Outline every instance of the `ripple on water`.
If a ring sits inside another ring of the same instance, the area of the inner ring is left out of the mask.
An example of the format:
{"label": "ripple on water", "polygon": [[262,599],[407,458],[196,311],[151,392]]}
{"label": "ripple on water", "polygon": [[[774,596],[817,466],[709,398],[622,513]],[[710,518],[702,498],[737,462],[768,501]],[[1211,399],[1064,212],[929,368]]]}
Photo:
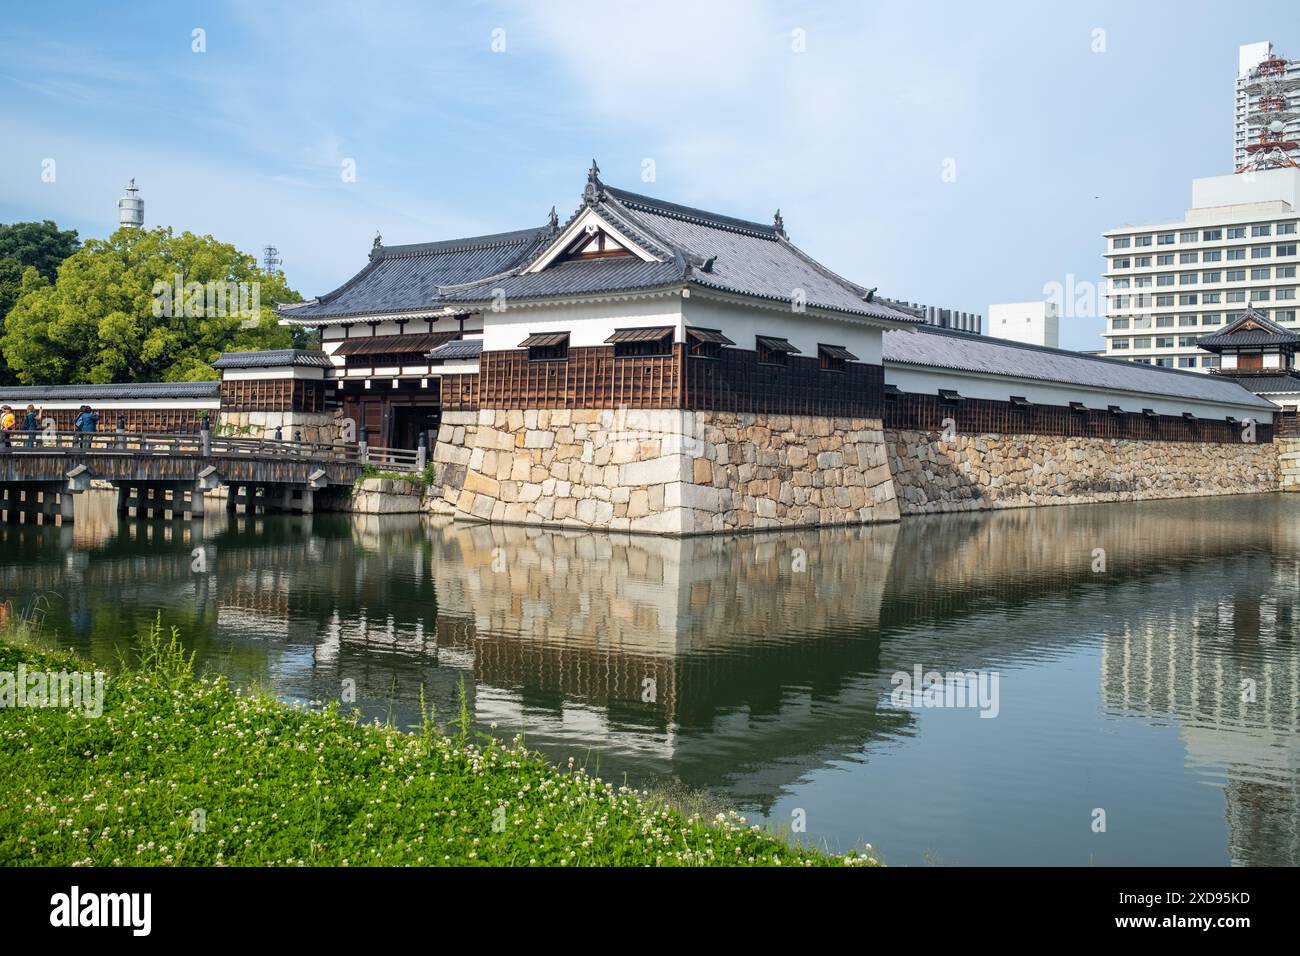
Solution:
{"label": "ripple on water", "polygon": [[[1280,495],[1037,509],[909,520],[901,525],[683,541],[464,525],[404,517],[238,518],[215,514],[200,526],[117,523],[110,496],[83,495],[73,528],[0,527],[0,584],[13,612],[45,597],[45,634],[104,663],[161,610],[206,667],[295,699],[334,699],[349,685],[363,714],[407,726],[418,720],[421,691],[445,718],[456,711],[461,686],[476,722],[622,779],[645,786],[673,779],[779,826],[803,810],[809,839],[840,847],[870,840],[893,863],[1297,863],[1300,663],[1296,645],[1300,501]],[[897,676],[927,670],[997,675],[997,717],[981,718],[975,709],[898,707],[891,699]],[[191,570],[195,547],[205,550],[207,571]],[[1092,832],[1095,811],[1106,811],[1107,831]]]}

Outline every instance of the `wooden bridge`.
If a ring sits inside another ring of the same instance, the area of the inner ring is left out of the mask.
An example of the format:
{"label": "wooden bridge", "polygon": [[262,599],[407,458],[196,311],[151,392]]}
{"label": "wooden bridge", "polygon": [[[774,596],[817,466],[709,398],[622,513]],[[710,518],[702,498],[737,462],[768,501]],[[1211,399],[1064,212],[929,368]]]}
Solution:
{"label": "wooden bridge", "polygon": [[116,489],[118,514],[162,518],[202,517],[205,492],[226,488],[226,510],[313,512],[317,495],[343,496],[368,467],[417,472],[425,465],[425,451],[371,448],[364,443],[328,444],[217,436],[208,431],[186,434],[164,434],[120,431],[88,433],[44,431],[0,433],[0,515],[6,521],[72,521],[74,496],[92,488],[92,482],[108,482]]}

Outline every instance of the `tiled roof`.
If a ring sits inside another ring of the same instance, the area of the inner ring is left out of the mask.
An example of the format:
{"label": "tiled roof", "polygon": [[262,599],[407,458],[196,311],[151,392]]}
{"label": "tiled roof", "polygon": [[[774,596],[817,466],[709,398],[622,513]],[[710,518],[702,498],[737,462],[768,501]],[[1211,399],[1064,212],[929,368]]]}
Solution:
{"label": "tiled roof", "polygon": [[1233,374],[1231,369],[1217,373],[1220,377],[1229,379],[1236,382],[1244,388],[1256,394],[1268,394],[1300,392],[1300,376],[1284,374],[1251,374],[1239,375]]}
{"label": "tiled roof", "polygon": [[573,260],[535,272],[443,292],[444,302],[484,302],[499,294],[509,298],[537,298],[598,293],[640,291],[690,285],[743,296],[913,324],[921,320],[871,298],[871,291],[831,272],[789,242],[783,229],[676,204],[606,186],[592,177],[583,205],[568,222],[572,223],[588,207],[662,261],[615,259]]}
{"label": "tiled roof", "polygon": [[532,255],[551,235],[549,226],[448,241],[374,248],[369,264],[339,288],[310,302],[280,309],[281,318],[291,323],[315,324],[321,321],[368,315],[397,314],[440,308],[438,288],[481,280],[506,272]]}
{"label": "tiled roof", "polygon": [[431,351],[427,356],[430,360],[437,361],[457,359],[475,359],[480,356],[482,349],[482,339],[470,339],[450,342]]}
{"label": "tiled roof", "polygon": [[1266,345],[1284,345],[1300,343],[1300,335],[1270,320],[1250,304],[1245,312],[1222,329],[1212,334],[1201,336],[1197,341],[1198,346],[1215,352],[1224,347]]}
{"label": "tiled roof", "polygon": [[[285,322],[311,324],[365,315],[394,314],[487,302],[497,298],[532,299],[659,290],[691,285],[706,290],[912,325],[921,320],[874,297],[874,293],[831,272],[789,242],[778,216],[768,225],[689,207],[603,185],[593,164],[583,202],[567,224],[464,240],[388,248],[377,246],[370,264],[342,287],[312,302],[280,308]],[[574,260],[526,274],[557,235],[590,208],[656,260],[629,258]]]}
{"label": "tiled roof", "polygon": [[501,296],[506,300],[556,297],[614,291],[626,292],[651,290],[683,285],[683,270],[680,264],[673,262],[645,262],[637,258],[607,258],[584,261],[565,262],[540,272],[515,275],[456,290],[444,290],[443,301],[449,303],[487,302]]}
{"label": "tiled roof", "polygon": [[426,352],[457,338],[461,334],[455,330],[433,333],[416,333],[378,336],[361,336],[343,339],[334,351],[333,355],[363,355]]}
{"label": "tiled roof", "polygon": [[1176,370],[1073,352],[922,326],[914,330],[888,330],[883,335],[883,359],[887,371],[890,364],[906,364],[1111,390],[1238,405],[1262,407],[1270,405],[1232,380],[1208,374]]}
{"label": "tiled roof", "polygon": [[613,207],[682,254],[685,259],[698,263],[713,260],[707,271],[698,267],[690,269],[689,282],[713,289],[788,303],[800,295],[807,306],[913,323],[919,322],[919,318],[892,308],[878,300],[866,301],[867,289],[838,276],[802,252],[772,225],[765,226],[670,203],[604,186],[604,205]]}
{"label": "tiled roof", "polygon": [[1237,346],[1254,346],[1283,345],[1300,343],[1300,335],[1285,329],[1280,333],[1262,329],[1254,329],[1227,334],[1221,332],[1208,336],[1202,336],[1196,341],[1199,347],[1210,349]]}
{"label": "tiled roof", "polygon": [[292,349],[270,350],[224,353],[212,364],[213,368],[221,369],[230,368],[257,368],[291,366],[329,368],[331,364],[327,355],[321,351]]}
{"label": "tiled roof", "polygon": [[43,401],[70,400],[90,403],[116,400],[218,399],[220,383],[216,381],[201,382],[93,384],[0,387],[0,403],[15,405]]}

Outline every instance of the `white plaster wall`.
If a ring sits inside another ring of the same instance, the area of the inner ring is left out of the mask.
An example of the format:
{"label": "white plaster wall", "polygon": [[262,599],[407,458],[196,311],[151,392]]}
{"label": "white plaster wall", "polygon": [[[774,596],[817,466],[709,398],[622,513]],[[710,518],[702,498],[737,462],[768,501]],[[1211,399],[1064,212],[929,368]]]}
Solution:
{"label": "white plaster wall", "polygon": [[307,380],[323,380],[325,371],[323,368],[292,366],[273,367],[252,369],[230,369],[222,370],[222,379],[228,381],[247,380],[285,379],[289,378]]}
{"label": "white plaster wall", "polygon": [[501,312],[486,311],[483,335],[483,350],[496,351],[518,348],[520,343],[532,333],[559,331],[569,331],[571,347],[601,346],[617,328],[672,326],[675,330],[675,341],[681,340],[682,299],[677,295],[666,296],[628,301],[561,303],[550,305],[509,307]]}
{"label": "white plaster wall", "polygon": [[857,356],[860,362],[881,365],[882,347],[882,334],[879,328],[847,321],[833,320],[807,313],[798,313],[748,307],[707,299],[696,295],[684,301],[685,323],[697,327],[718,329],[735,342],[738,348],[754,350],[755,336],[759,334],[786,338],[807,357],[817,358],[819,344],[841,345]]}
{"label": "white plaster wall", "polygon": [[1201,418],[1249,417],[1261,423],[1272,422],[1272,411],[1251,406],[1213,403],[1071,385],[1045,383],[1004,377],[982,376],[954,371],[899,366],[891,363],[885,366],[885,384],[896,386],[904,392],[935,395],[940,388],[956,390],[962,397],[1007,401],[1011,395],[1021,396],[1036,404],[1065,406],[1074,400],[1094,409],[1104,409],[1113,403],[1127,412],[1139,412],[1144,408],[1150,408],[1159,414],[1179,416],[1187,410]]}
{"label": "white plaster wall", "polygon": [[1300,408],[1300,391],[1295,392],[1273,393],[1260,396],[1265,399],[1280,407],[1284,407],[1289,406],[1295,408]]}
{"label": "white plaster wall", "polygon": [[[433,318],[433,332],[455,331],[461,328],[460,318],[439,315],[414,318],[407,321],[404,334],[396,321],[380,321],[375,328],[375,336],[405,334],[409,335],[428,334],[428,320]],[[322,327],[322,350],[331,353],[346,338],[356,339],[370,337],[370,328],[364,316],[353,320],[350,336],[342,325],[328,325]],[[464,316],[464,332],[466,336],[481,334],[484,320],[480,314]]]}

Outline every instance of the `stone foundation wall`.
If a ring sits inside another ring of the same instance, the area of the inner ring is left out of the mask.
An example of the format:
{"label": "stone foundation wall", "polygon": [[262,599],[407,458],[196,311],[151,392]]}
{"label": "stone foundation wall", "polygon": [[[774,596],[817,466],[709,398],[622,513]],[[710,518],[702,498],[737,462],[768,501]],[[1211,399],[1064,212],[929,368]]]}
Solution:
{"label": "stone foundation wall", "polygon": [[879,420],[668,410],[486,410],[445,413],[433,457],[438,475],[432,509],[483,521],[619,530],[674,535],[789,527],[893,521],[899,517]]}
{"label": "stone foundation wall", "polygon": [[1279,462],[1279,486],[1282,491],[1300,491],[1300,438],[1289,437],[1275,439]]}
{"label": "stone foundation wall", "polygon": [[349,510],[367,514],[392,514],[417,513],[422,511],[423,485],[417,482],[403,479],[367,478],[357,483],[351,490]]}
{"label": "stone foundation wall", "polygon": [[[884,437],[902,515],[1061,504],[1268,492],[1279,489],[1279,448],[1275,443],[1231,444],[1063,437],[1036,435],[962,435],[945,442],[936,431],[887,430]],[[1300,483],[1300,454],[1296,454],[1296,479]]]}
{"label": "stone foundation wall", "polygon": [[282,440],[289,441],[295,440],[295,433],[300,431],[304,442],[327,444],[342,441],[342,411],[326,412],[313,412],[236,410],[222,410],[216,427],[222,435],[269,439],[274,437],[276,426],[282,427]]}

